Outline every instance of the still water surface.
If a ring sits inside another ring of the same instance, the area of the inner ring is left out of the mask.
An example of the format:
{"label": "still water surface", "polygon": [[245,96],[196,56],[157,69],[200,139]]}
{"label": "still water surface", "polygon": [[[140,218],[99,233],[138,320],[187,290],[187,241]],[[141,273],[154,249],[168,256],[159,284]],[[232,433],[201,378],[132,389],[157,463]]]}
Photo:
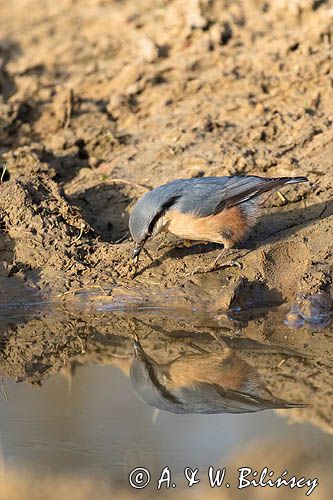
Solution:
{"label": "still water surface", "polygon": [[[330,477],[326,469],[333,466],[333,442],[328,432],[303,418],[304,423],[289,422],[289,415],[295,410],[267,410],[254,413],[205,415],[191,414],[180,415],[157,410],[147,405],[133,391],[129,375],[129,368],[133,354],[133,340],[128,340],[124,348],[119,332],[133,334],[133,328],[145,341],[151,357],[162,347],[169,357],[166,337],[153,339],[154,332],[170,336],[174,323],[158,327],[151,313],[145,324],[142,315],[127,322],[126,315],[116,321],[110,316],[106,318],[106,323],[113,326],[110,335],[103,334],[103,319],[85,321],[83,317],[68,316],[62,319],[49,313],[30,318],[21,318],[15,325],[15,314],[12,310],[3,321],[3,366],[7,367],[9,356],[16,356],[12,364],[19,371],[11,376],[3,370],[2,391],[0,395],[0,439],[2,466],[36,474],[77,474],[83,478],[102,479],[128,488],[128,475],[132,469],[139,466],[148,468],[155,483],[163,467],[169,466],[173,474],[173,480],[181,482],[182,487],[186,486],[183,473],[185,466],[207,472],[208,466],[234,468],[248,465],[249,458],[258,466],[264,463],[278,475],[286,468],[291,467],[290,474],[302,473],[317,477],[329,488]],[[203,352],[212,341],[203,340],[198,333],[194,344],[184,342],[184,330],[175,331],[170,350],[181,343],[193,352]],[[72,337],[59,335],[72,323]],[[297,401],[308,403],[307,396],[297,393]],[[274,371],[283,362],[273,356]],[[51,363],[58,358],[62,360],[56,370]],[[71,338],[75,349],[66,341]],[[217,342],[215,352],[221,352]],[[12,348],[7,347],[14,337]]]}
{"label": "still water surface", "polygon": [[153,418],[154,410],[147,406],[135,396],[128,378],[117,367],[87,366],[78,369],[69,389],[67,380],[62,375],[57,375],[46,381],[42,387],[34,387],[25,383],[16,384],[10,380],[4,383],[9,400],[1,400],[1,436],[3,457],[9,462],[22,464],[29,467],[52,471],[87,471],[105,474],[115,480],[125,480],[131,468],[140,465],[153,468],[156,475],[163,466],[168,465],[180,473],[186,465],[204,468],[226,462],[232,453],[241,447],[255,441],[295,438],[306,441],[308,446],[326,444],[327,435],[309,424],[297,424],[289,425],[285,419],[270,411],[260,413],[237,415],[176,415],[164,412]]}

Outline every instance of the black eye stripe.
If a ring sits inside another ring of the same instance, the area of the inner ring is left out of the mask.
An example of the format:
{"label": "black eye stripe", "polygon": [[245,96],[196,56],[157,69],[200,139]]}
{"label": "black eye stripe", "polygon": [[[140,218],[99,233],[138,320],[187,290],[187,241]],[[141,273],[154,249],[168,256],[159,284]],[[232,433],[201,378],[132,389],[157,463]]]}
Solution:
{"label": "black eye stripe", "polygon": [[181,196],[175,196],[171,198],[170,198],[167,202],[163,204],[160,210],[154,217],[151,221],[148,228],[148,233],[147,237],[151,236],[153,232],[155,226],[157,222],[166,212],[169,208],[175,204],[180,197]]}

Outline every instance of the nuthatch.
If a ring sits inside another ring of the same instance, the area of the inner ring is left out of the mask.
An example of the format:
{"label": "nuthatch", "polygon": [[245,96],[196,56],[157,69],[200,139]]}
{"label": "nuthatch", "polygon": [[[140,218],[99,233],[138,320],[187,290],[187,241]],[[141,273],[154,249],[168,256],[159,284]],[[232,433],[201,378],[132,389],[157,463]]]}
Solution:
{"label": "nuthatch", "polygon": [[259,214],[259,199],[261,195],[287,184],[306,182],[307,177],[299,177],[263,178],[255,176],[228,176],[223,177],[209,177],[185,179],[178,179],[147,192],[135,205],[129,220],[129,229],[134,242],[133,258],[137,261],[140,253],[146,241],[162,231],[167,231],[185,240],[193,240],[223,244],[225,249],[229,249],[245,237],[248,231],[255,223]]}
{"label": "nuthatch", "polygon": [[132,386],[139,398],[152,407],[170,412],[183,414],[188,413],[241,413],[254,412],[267,409],[283,409],[308,406],[306,404],[286,401],[275,397],[264,385],[255,369],[237,355],[232,349],[227,346],[217,353],[185,354],[168,363],[159,364],[144,352],[144,351],[137,337],[134,341],[134,355],[131,366],[130,375]]}

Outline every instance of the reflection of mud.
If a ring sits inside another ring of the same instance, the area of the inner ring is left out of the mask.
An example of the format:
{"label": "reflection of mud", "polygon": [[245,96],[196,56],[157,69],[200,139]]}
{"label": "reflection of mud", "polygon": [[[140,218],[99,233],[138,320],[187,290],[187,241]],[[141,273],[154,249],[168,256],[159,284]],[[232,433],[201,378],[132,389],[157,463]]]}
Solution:
{"label": "reflection of mud", "polygon": [[[0,266],[0,343],[6,338],[6,334],[10,332],[12,327],[20,323],[24,323],[27,319],[31,317],[33,304],[37,302],[41,299],[38,289],[31,280],[28,286],[17,274],[14,278],[12,275],[16,270],[20,268],[20,262],[16,261],[15,250],[15,246],[13,241],[4,230],[3,234],[0,231],[0,256],[1,254]],[[38,274],[34,276],[37,281]]]}

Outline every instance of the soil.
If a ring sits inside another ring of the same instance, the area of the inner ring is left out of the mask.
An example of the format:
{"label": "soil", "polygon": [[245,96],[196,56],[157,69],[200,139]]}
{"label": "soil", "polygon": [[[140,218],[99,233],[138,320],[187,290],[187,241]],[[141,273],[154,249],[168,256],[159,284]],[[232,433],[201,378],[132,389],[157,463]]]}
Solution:
{"label": "soil", "polygon": [[[332,75],[332,11],[329,1],[295,0],[244,1],[152,0],[135,1],[77,0],[14,0],[10,3],[0,0],[0,230],[0,304],[48,299],[70,313],[76,329],[80,323],[82,303],[93,317],[97,309],[142,304],[204,310],[220,323],[226,312],[262,305],[282,306],[281,329],[270,335],[268,323],[262,332],[256,316],[242,332],[258,340],[290,340],[291,345],[304,347],[317,358],[315,362],[305,361],[306,371],[300,376],[295,365],[287,374],[312,396],[320,386],[322,399],[310,417],[331,430],[332,400],[327,377],[333,374],[331,332],[318,329],[329,323],[332,311],[333,122]],[[194,271],[209,266],[221,250],[215,245],[194,244],[184,248],[165,234],[146,245],[154,260],[143,254],[137,275],[133,278],[130,261],[132,246],[127,230],[129,215],[137,199],[147,190],[178,177],[252,174],[270,177],[307,175],[309,182],[284,188],[285,201],[274,195],[267,202],[261,219],[239,250],[238,259],[242,268],[229,267],[208,273]],[[44,330],[45,346],[38,344],[40,360],[54,371],[60,370],[59,339],[71,346],[64,358],[71,359],[76,352],[63,320],[58,324],[54,318],[54,327]],[[13,337],[6,355],[7,372],[21,379],[46,372],[30,370]],[[46,325],[25,318],[14,327],[24,337]],[[46,344],[56,331],[59,352],[51,356]],[[88,329],[107,328],[96,315]],[[318,358],[322,363],[316,383],[306,379],[317,372]],[[284,317],[290,327],[302,327],[295,332],[282,324]],[[15,354],[8,366],[9,351]]]}

